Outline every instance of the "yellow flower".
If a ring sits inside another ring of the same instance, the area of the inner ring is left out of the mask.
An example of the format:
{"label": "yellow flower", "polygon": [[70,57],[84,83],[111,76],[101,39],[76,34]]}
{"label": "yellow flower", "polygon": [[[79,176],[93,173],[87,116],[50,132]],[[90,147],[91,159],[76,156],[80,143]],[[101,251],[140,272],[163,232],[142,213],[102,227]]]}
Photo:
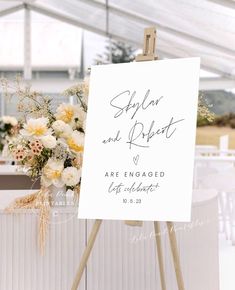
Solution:
{"label": "yellow flower", "polygon": [[57,120],[60,120],[66,123],[71,125],[73,127],[76,125],[75,120],[76,119],[77,119],[77,123],[78,121],[81,127],[83,123],[85,118],[85,114],[83,110],[81,109],[79,105],[74,105],[63,103],[57,108],[56,113],[55,115]]}
{"label": "yellow flower", "polygon": [[70,148],[71,149],[77,152],[79,152],[83,151],[83,148],[85,147],[76,144],[74,140],[71,138],[69,138],[68,141],[67,141]]}
{"label": "yellow flower", "polygon": [[41,137],[45,136],[51,133],[51,130],[47,128],[48,120],[47,118],[42,118],[34,119],[30,118],[24,126],[24,129],[20,130],[21,135],[26,136],[33,136],[38,138]]}
{"label": "yellow flower", "polygon": [[30,134],[31,132],[33,136],[34,135],[39,136],[44,135],[47,130],[47,128],[43,127],[34,127],[28,126],[28,131]]}
{"label": "yellow flower", "polygon": [[61,179],[62,172],[64,168],[64,162],[60,160],[54,160],[50,158],[47,163],[43,169],[42,181],[43,185],[48,187],[49,186],[53,184],[54,185],[58,187],[62,187],[64,184],[62,180]]}
{"label": "yellow flower", "polygon": [[81,132],[75,131],[73,131],[72,136],[67,139],[67,143],[70,149],[76,153],[83,152],[84,146],[84,136]]}
{"label": "yellow flower", "polygon": [[[48,171],[47,169],[47,174],[46,174],[49,179],[56,179],[60,177],[61,176],[61,172],[58,170],[53,170],[49,169]],[[45,171],[46,173],[46,170]]]}
{"label": "yellow flower", "polygon": [[60,119],[66,123],[70,123],[72,120],[74,116],[74,112],[72,108],[70,108],[68,107],[64,109],[63,114],[62,113]]}

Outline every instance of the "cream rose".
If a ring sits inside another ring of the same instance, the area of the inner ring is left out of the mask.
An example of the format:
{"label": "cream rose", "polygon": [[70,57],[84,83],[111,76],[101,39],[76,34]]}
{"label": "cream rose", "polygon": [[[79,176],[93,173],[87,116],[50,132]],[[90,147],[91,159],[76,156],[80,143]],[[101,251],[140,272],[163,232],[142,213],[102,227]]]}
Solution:
{"label": "cream rose", "polygon": [[57,142],[55,137],[51,135],[46,135],[48,136],[43,136],[41,139],[41,141],[44,147],[50,149],[56,148],[55,147],[57,143]]}
{"label": "cream rose", "polygon": [[56,135],[63,138],[67,138],[71,135],[73,131],[70,125],[66,124],[65,122],[61,120],[59,120],[55,121],[52,125],[53,130],[54,130]]}
{"label": "cream rose", "polygon": [[64,169],[62,173],[62,181],[66,184],[64,185],[70,186],[74,186],[78,184],[80,180],[81,174],[80,170],[74,167],[68,167]]}
{"label": "cream rose", "polygon": [[56,120],[52,125],[52,127],[56,134],[59,134],[63,132],[66,125],[66,123],[64,121],[60,120]]}

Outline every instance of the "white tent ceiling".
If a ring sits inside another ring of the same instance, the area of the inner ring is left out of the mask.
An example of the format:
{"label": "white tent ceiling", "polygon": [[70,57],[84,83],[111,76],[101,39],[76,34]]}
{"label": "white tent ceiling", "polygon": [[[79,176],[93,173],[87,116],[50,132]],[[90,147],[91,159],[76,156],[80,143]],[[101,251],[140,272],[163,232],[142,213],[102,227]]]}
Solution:
{"label": "white tent ceiling", "polygon": [[[0,1],[0,16],[5,15],[24,8],[46,15],[102,35],[108,35],[113,38],[120,39],[142,46],[144,28],[150,26],[156,26],[157,30],[157,54],[161,57],[176,57],[199,56],[201,57],[202,68],[220,75],[220,86],[222,81],[227,89],[229,87],[235,88],[235,1],[231,0],[140,0],[111,0],[107,1],[103,0],[38,0],[16,1],[7,0],[9,1]],[[107,26],[107,11],[109,20]],[[218,83],[218,79],[213,80]]]}

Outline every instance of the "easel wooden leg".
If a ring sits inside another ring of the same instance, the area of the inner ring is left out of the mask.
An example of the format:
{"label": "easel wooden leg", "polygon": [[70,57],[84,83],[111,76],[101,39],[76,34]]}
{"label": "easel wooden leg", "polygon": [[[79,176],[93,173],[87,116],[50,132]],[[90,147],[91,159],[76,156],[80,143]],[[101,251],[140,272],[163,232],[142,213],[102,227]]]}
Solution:
{"label": "easel wooden leg", "polygon": [[155,221],[154,224],[155,234],[157,249],[157,253],[159,268],[160,275],[161,285],[162,290],[166,290],[165,274],[164,269],[162,249],[161,234],[160,223],[157,221]]}
{"label": "easel wooden leg", "polygon": [[177,243],[175,231],[173,222],[167,222],[167,226],[168,230],[170,244],[173,260],[175,271],[178,287],[179,290],[185,290],[184,285],[184,283],[181,268],[179,256],[177,245]]}
{"label": "easel wooden leg", "polygon": [[78,270],[75,277],[71,290],[77,290],[85,268],[92,249],[94,245],[96,237],[100,227],[102,220],[96,220],[94,223],[94,224],[91,231],[87,245],[83,253]]}

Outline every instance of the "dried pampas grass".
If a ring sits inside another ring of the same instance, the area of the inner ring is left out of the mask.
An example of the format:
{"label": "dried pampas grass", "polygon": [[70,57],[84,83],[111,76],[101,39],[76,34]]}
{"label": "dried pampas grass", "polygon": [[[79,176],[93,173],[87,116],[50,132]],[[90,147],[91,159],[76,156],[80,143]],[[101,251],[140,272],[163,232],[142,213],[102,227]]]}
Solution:
{"label": "dried pampas grass", "polygon": [[6,212],[11,213],[15,210],[18,209],[38,209],[39,211],[39,241],[40,251],[42,255],[44,254],[46,237],[48,229],[50,214],[49,192],[47,188],[43,188],[38,191],[32,194],[17,198],[5,209]]}

